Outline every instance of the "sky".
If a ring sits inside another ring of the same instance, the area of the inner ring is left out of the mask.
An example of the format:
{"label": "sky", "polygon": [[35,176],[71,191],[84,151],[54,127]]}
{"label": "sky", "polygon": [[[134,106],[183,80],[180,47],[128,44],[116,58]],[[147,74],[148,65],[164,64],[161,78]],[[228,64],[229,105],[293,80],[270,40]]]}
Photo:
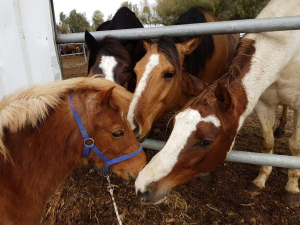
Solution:
{"label": "sky", "polygon": [[[88,20],[91,24],[91,19],[93,14],[95,10],[99,10],[104,14],[104,18],[105,22],[106,20],[110,14],[114,15],[121,4],[127,0],[53,0],[56,22],[57,24],[59,21],[59,16],[60,12],[62,12],[68,16],[71,10],[76,9],[77,12],[83,13],[85,12]],[[142,0],[129,0],[132,4],[137,4],[140,10],[140,1]],[[153,4],[157,1],[153,0],[148,0],[149,4]]]}

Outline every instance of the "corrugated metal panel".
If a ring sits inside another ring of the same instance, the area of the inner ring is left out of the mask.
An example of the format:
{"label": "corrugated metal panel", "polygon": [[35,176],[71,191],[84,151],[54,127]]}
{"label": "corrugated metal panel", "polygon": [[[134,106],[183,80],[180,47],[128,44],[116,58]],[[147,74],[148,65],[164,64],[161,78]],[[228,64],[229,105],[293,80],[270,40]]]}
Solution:
{"label": "corrugated metal panel", "polygon": [[12,92],[21,87],[35,83],[39,83],[48,81],[61,80],[61,72],[59,67],[54,38],[52,16],[49,1],[31,0],[1,0],[0,15],[0,41],[1,45],[0,56],[0,98]]}

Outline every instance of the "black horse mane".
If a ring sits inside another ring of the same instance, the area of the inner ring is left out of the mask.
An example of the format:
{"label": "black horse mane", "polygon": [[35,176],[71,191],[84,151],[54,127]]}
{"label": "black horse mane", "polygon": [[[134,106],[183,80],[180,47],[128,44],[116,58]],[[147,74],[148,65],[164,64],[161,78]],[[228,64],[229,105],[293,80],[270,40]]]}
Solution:
{"label": "black horse mane", "polygon": [[[206,35],[208,36],[203,36],[202,40],[198,47],[191,54],[186,56],[184,60],[184,67],[188,73],[196,77],[200,72],[204,70],[205,68],[206,61],[210,59],[213,55],[215,51],[215,47],[213,39],[211,35]],[[177,20],[173,22],[173,25],[178,25],[198,23],[203,23],[207,22],[204,13],[209,13],[206,9],[200,6],[190,8],[187,12],[180,16]],[[175,43],[181,43],[191,39],[195,37],[177,37],[172,39],[174,39]]]}

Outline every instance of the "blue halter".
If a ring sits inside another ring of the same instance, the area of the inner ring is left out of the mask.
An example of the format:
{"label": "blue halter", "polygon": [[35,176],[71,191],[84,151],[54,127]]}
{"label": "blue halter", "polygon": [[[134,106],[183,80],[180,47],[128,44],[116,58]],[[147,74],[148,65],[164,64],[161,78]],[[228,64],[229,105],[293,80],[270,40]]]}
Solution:
{"label": "blue halter", "polygon": [[[142,146],[140,143],[140,147],[134,152],[133,153],[124,155],[110,160],[111,159],[106,158],[102,152],[95,146],[94,141],[92,138],[90,138],[86,131],[86,130],[79,115],[74,108],[72,102],[73,97],[70,93],[70,103],[73,114],[79,128],[84,140],[83,156],[86,158],[88,158],[89,152],[91,148],[105,163],[104,172],[108,173],[108,167],[116,163],[126,160],[135,156],[139,154],[142,150]],[[88,145],[86,142],[90,140],[91,142],[92,140],[92,144]]]}

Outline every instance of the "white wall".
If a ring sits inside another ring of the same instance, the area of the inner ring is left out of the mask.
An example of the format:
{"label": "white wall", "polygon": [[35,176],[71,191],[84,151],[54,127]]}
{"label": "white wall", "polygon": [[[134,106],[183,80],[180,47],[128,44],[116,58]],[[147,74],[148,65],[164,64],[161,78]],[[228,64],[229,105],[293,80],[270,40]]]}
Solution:
{"label": "white wall", "polygon": [[12,93],[17,89],[23,86],[35,83],[40,83],[48,81],[61,80],[62,77],[56,52],[56,47],[55,43],[51,10],[49,0],[0,0],[0,99],[5,95]]}

